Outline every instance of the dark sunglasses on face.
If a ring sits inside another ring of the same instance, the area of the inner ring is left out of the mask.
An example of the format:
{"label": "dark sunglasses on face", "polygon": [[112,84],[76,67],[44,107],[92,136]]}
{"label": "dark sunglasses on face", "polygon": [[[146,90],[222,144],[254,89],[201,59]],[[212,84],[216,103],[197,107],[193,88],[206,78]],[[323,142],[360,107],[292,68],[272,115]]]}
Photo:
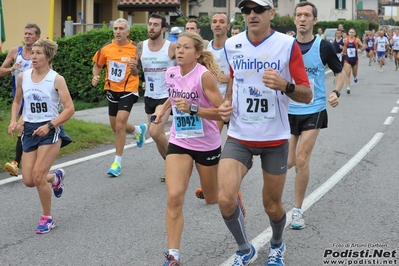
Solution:
{"label": "dark sunglasses on face", "polygon": [[244,14],[250,14],[252,10],[257,14],[261,14],[266,11],[270,10],[272,9],[268,6],[264,7],[265,6],[257,6],[252,8],[248,7],[243,7],[241,8],[241,12]]}

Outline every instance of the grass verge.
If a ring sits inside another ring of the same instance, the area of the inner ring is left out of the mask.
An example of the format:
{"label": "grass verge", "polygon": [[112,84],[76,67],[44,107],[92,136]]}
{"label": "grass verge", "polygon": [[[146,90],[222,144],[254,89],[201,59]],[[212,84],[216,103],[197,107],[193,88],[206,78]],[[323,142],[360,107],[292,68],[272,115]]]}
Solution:
{"label": "grass verge", "polygon": [[[66,133],[72,138],[74,142],[60,150],[59,157],[70,155],[86,149],[90,149],[102,145],[113,143],[115,139],[114,134],[109,126],[100,123],[88,122],[79,119],[71,118],[64,126]],[[3,167],[5,163],[14,159],[15,153],[15,145],[17,140],[17,136],[11,137],[7,131],[10,119],[10,108],[0,110],[0,139],[2,140],[0,143],[0,173],[5,171]],[[90,108],[101,106],[102,105],[97,105],[81,103],[75,103],[76,110],[80,110]]]}

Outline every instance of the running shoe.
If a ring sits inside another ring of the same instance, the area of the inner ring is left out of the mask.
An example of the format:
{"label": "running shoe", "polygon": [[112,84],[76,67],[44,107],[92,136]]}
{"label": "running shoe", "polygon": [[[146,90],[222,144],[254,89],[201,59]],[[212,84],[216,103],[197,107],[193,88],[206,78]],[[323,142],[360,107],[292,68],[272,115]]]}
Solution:
{"label": "running shoe", "polygon": [[8,163],[10,162],[5,163],[4,167],[6,171],[10,173],[10,175],[14,176],[18,176],[19,170],[18,163],[15,161],[11,161],[13,162]]}
{"label": "running shoe", "polygon": [[358,81],[357,77],[354,77],[354,82],[357,83]]}
{"label": "running shoe", "polygon": [[181,265],[179,261],[175,259],[173,255],[171,255],[167,252],[164,253],[164,254],[166,258],[166,260],[164,264],[162,265],[165,266],[179,266]]}
{"label": "running shoe", "polygon": [[299,230],[305,228],[305,223],[302,214],[297,210],[293,210],[292,215],[292,220],[290,226],[293,229],[297,229]]}
{"label": "running shoe", "polygon": [[395,71],[398,71],[399,67],[399,65],[397,66],[396,67]]}
{"label": "running shoe", "polygon": [[371,62],[369,62],[369,66],[371,66]]}
{"label": "running shoe", "polygon": [[382,68],[380,68],[379,72],[383,72]]}
{"label": "running shoe", "polygon": [[121,171],[121,165],[117,162],[113,162],[110,168],[107,173],[109,175],[114,177],[118,177],[120,175]]}
{"label": "running shoe", "polygon": [[58,198],[60,198],[62,195],[64,188],[64,184],[63,182],[66,175],[64,170],[63,169],[59,169],[54,172],[54,173],[57,177],[57,181],[56,183],[52,183],[53,192],[55,197]]}
{"label": "running shoe", "polygon": [[196,197],[199,199],[205,199],[204,194],[203,196],[203,192],[201,188],[197,188],[195,192]]}
{"label": "running shoe", "polygon": [[160,182],[165,182],[165,176],[160,178]]}
{"label": "running shoe", "polygon": [[267,261],[266,262],[266,266],[276,265],[279,266],[284,266],[283,256],[285,251],[285,244],[284,242],[279,246],[273,246],[269,247],[269,256]]}
{"label": "running shoe", "polygon": [[36,230],[36,234],[44,234],[50,232],[55,226],[54,222],[52,218],[53,217],[43,216],[42,214],[41,219],[39,225],[38,225]]}
{"label": "running shoe", "polygon": [[351,92],[350,88],[348,87],[347,86],[346,93],[348,94],[352,93]]}
{"label": "running shoe", "polygon": [[136,138],[136,144],[138,148],[140,148],[144,145],[145,141],[145,135],[148,129],[148,128],[147,124],[143,123],[144,124],[140,124],[139,126],[141,129],[141,133],[139,134],[135,134]]}
{"label": "running shoe", "polygon": [[240,208],[244,217],[245,219],[247,214],[246,212],[246,208],[243,202],[243,200],[242,195],[240,191],[238,191],[237,196],[238,194],[237,200],[237,204]]}
{"label": "running shoe", "polygon": [[237,251],[235,255],[235,257],[232,266],[244,266],[248,265],[256,259],[257,255],[257,253],[253,245],[251,243],[250,252],[251,253],[245,254],[240,251]]}

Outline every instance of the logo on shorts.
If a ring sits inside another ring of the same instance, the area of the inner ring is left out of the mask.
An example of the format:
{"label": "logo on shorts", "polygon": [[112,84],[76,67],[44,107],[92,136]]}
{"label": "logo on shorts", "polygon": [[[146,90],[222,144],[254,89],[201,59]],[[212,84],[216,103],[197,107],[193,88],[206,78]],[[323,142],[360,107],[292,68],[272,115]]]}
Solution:
{"label": "logo on shorts", "polygon": [[212,161],[216,159],[220,158],[221,154],[218,154],[218,155],[210,157],[209,157],[205,160],[209,161]]}
{"label": "logo on shorts", "polygon": [[235,49],[241,49],[242,48],[242,44],[236,44],[235,47]]}

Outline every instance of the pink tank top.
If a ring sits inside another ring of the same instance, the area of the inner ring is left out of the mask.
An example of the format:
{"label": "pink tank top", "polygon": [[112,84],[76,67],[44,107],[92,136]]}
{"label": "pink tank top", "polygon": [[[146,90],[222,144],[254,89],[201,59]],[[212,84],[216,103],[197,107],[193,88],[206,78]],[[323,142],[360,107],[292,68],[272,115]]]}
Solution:
{"label": "pink tank top", "polygon": [[166,73],[166,81],[169,92],[170,103],[172,104],[173,118],[172,126],[170,130],[170,137],[169,142],[186,149],[198,151],[207,151],[214,150],[221,146],[221,139],[218,127],[216,121],[205,119],[195,115],[191,115],[178,110],[173,99],[178,98],[185,98],[189,104],[196,104],[200,107],[205,108],[213,108],[213,106],[208,99],[203,90],[201,80],[202,74],[210,70],[198,63],[193,70],[184,76],[181,75],[180,66],[177,66],[169,68]]}

